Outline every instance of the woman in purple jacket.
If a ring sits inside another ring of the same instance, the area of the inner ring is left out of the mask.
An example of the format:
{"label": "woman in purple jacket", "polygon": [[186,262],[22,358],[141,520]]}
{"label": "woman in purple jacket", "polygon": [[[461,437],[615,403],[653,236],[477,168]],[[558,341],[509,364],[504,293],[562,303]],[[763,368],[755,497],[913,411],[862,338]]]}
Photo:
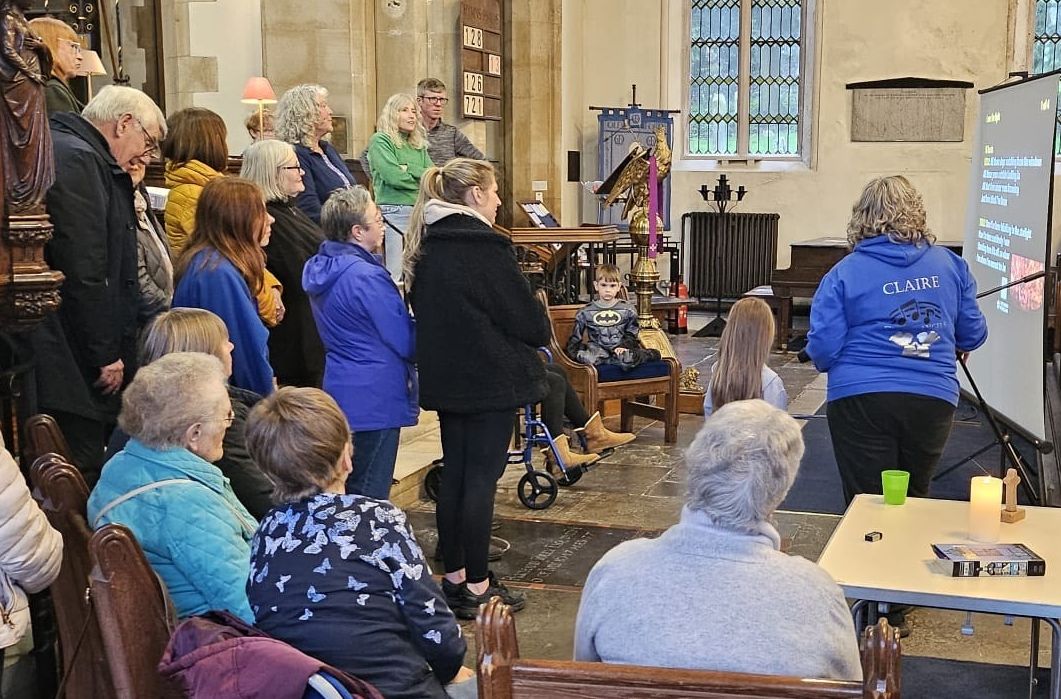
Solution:
{"label": "woman in purple jacket", "polygon": [[416,372],[413,362],[415,342],[414,326],[398,290],[378,255],[384,232],[380,211],[365,188],[358,186],[335,192],[322,208],[321,223],[326,238],[317,255],[308,260],[303,271],[303,282],[326,354],[323,388],[338,402],[355,434],[353,470],[347,481],[348,492],[380,499],[388,498],[397,453],[400,427],[416,424],[419,410]]}

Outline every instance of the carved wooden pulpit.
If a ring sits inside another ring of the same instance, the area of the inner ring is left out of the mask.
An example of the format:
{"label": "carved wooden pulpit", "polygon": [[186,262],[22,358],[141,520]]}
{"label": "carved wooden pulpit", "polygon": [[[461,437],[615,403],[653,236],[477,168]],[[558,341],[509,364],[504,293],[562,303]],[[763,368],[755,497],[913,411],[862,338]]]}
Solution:
{"label": "carved wooden pulpit", "polygon": [[48,269],[43,249],[51,236],[52,228],[43,204],[45,195],[54,180],[54,162],[43,87],[51,68],[51,57],[43,43],[31,30],[22,12],[29,0],[0,0],[0,342],[0,415],[6,444],[17,455],[19,451],[18,426],[29,415],[21,414],[18,405],[30,358],[19,356],[12,336],[30,329],[59,307],[62,273]]}

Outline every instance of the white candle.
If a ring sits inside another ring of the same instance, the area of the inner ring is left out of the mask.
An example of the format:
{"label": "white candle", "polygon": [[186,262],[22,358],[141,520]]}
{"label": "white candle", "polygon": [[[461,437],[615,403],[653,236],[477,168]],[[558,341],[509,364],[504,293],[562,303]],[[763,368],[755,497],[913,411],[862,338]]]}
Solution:
{"label": "white candle", "polygon": [[969,515],[969,538],[975,541],[991,543],[997,542],[999,538],[1001,518],[1000,514],[1003,486],[1002,479],[988,476],[978,476],[971,479]]}

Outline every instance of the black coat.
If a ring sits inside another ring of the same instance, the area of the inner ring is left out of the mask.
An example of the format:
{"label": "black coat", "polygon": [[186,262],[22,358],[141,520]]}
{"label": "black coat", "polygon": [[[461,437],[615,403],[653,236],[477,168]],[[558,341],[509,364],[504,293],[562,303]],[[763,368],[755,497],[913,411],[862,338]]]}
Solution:
{"label": "black coat", "polygon": [[549,390],[538,347],[547,345],[551,337],[548,318],[519,269],[511,242],[477,218],[456,213],[427,226],[409,297],[417,323],[417,359],[420,382],[420,406],[441,412],[472,413],[514,409],[525,404],[539,402]]}
{"label": "black coat", "polygon": [[267,209],[274,218],[270,242],[265,248],[268,269],[276,276],[283,286],[282,300],[286,309],[284,319],[276,326],[269,330],[269,356],[279,384],[286,385],[321,387],[324,368],[324,350],[302,282],[303,269],[307,260],[317,252],[324,239],[320,227],[292,202],[268,202]]}
{"label": "black coat", "polygon": [[60,291],[62,303],[58,312],[49,316],[30,334],[29,340],[35,355],[39,408],[76,414],[97,421],[112,421],[119,409],[118,395],[104,396],[93,385],[100,375],[100,368],[123,359],[126,382],[134,375],[139,298],[136,227],[132,182],[113,157],[102,134],[78,114],[58,112],[50,121],[54,150],[56,179],[45,200],[55,231],[44,252],[48,265],[66,275]]}

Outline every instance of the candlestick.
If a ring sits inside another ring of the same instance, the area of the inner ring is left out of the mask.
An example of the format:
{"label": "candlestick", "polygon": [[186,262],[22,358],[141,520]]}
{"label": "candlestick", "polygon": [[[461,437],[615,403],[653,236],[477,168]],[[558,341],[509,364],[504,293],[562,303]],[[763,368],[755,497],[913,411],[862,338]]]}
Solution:
{"label": "candlestick", "polygon": [[971,478],[969,516],[969,538],[975,541],[991,543],[997,542],[999,538],[1001,520],[1000,513],[1002,497],[1003,483],[1001,479],[988,476],[979,476]]}

